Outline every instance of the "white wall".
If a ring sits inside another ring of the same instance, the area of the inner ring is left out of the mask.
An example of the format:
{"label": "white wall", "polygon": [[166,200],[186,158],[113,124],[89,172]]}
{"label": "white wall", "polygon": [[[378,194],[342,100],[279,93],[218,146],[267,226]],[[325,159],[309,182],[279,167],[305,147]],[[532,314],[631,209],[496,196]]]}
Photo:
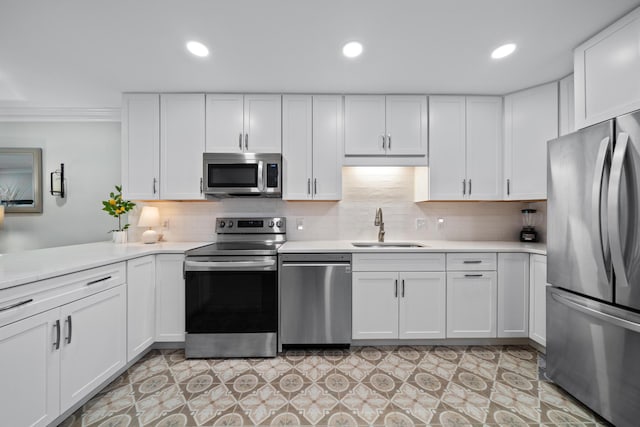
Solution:
{"label": "white wall", "polygon": [[[26,123],[15,123],[1,122],[0,127],[0,147],[41,147],[43,151],[43,214],[6,214],[3,227],[0,231],[0,253],[47,247],[106,240],[110,238],[108,231],[116,227],[115,219],[101,210],[101,200],[105,199],[116,184],[120,184],[120,123],[79,122],[69,123],[52,122]],[[49,192],[49,173],[59,168],[60,163],[64,163],[67,192],[64,199],[52,196]]]}

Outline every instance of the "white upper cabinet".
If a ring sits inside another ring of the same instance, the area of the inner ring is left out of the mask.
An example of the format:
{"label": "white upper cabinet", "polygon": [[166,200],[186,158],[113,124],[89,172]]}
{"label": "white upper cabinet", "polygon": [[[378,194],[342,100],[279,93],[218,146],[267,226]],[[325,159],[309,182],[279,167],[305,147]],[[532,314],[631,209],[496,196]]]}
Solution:
{"label": "white upper cabinet", "polygon": [[568,134],[576,130],[575,123],[575,102],[574,79],[573,73],[559,81],[559,134],[560,136]]}
{"label": "white upper cabinet", "polygon": [[578,129],[633,111],[640,108],[640,50],[638,46],[640,42],[640,7],[602,31],[576,48],[574,52],[575,98],[575,124]]}
{"label": "white upper cabinet", "polygon": [[430,96],[429,100],[429,139],[430,143],[429,158],[429,172],[430,200],[493,200],[502,199],[502,99],[498,97]]}
{"label": "white upper cabinet", "polygon": [[202,199],[201,185],[202,171],[202,155],[205,145],[204,106],[204,95],[192,94],[124,94],[123,98],[122,119],[122,180],[124,197],[128,199],[141,200],[165,199],[174,200]]}
{"label": "white upper cabinet", "polygon": [[505,96],[505,127],[504,192],[506,200],[533,200],[546,199],[547,149],[547,141],[556,138],[558,134],[558,82],[554,82]]}
{"label": "white upper cabinet", "polygon": [[386,136],[385,117],[386,113],[385,102],[385,96],[377,95],[350,95],[345,97],[345,155],[386,155]]}
{"label": "white upper cabinet", "polygon": [[159,198],[160,154],[160,96],[156,94],[124,94],[122,106],[122,124],[121,128],[122,136],[122,177],[123,193],[127,199],[138,199],[150,200]]}
{"label": "white upper cabinet", "polygon": [[236,153],[242,152],[259,153],[281,153],[281,95],[206,94],[206,151]]}
{"label": "white upper cabinet", "polygon": [[205,146],[205,100],[203,94],[161,94],[161,172],[160,190],[162,199],[178,200],[203,199],[202,184],[202,157]]}
{"label": "white upper cabinet", "polygon": [[[397,96],[369,95],[349,95],[344,97],[345,107],[345,156],[415,156],[420,158],[423,164],[427,150],[427,103],[426,96],[417,95]],[[376,160],[371,160],[374,165]]]}
{"label": "white upper cabinet", "polygon": [[283,196],[284,200],[339,200],[341,196],[341,175],[343,139],[342,122],[342,100],[340,96],[324,95],[313,96],[307,95],[284,95],[283,100],[283,179],[284,183]]}
{"label": "white upper cabinet", "polygon": [[423,156],[427,154],[428,129],[427,104],[427,100],[425,96],[406,95],[408,96],[386,96],[386,133],[387,137],[386,152],[387,155],[418,155]]}

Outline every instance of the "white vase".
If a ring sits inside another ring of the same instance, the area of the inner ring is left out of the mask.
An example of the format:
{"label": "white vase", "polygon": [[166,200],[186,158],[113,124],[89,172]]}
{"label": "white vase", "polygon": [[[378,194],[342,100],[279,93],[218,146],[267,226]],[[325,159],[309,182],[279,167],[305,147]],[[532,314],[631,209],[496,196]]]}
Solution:
{"label": "white vase", "polygon": [[112,241],[115,243],[127,243],[127,232],[125,231],[113,231],[112,234]]}

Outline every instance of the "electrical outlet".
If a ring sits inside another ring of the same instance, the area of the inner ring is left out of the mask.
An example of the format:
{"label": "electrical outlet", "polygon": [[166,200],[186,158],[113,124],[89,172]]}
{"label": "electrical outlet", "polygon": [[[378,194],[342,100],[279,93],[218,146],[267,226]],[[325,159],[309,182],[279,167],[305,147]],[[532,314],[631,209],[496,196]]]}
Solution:
{"label": "electrical outlet", "polygon": [[170,221],[171,220],[167,219],[165,220],[164,220],[162,224],[162,228],[167,229],[171,228],[170,227]]}
{"label": "electrical outlet", "polygon": [[444,230],[445,226],[445,219],[440,217],[441,218],[437,218],[437,228],[439,231]]}
{"label": "electrical outlet", "polygon": [[296,218],[296,229],[299,230],[303,230],[304,228],[304,218]]}
{"label": "electrical outlet", "polygon": [[416,230],[422,230],[426,228],[426,219],[424,218],[416,218]]}

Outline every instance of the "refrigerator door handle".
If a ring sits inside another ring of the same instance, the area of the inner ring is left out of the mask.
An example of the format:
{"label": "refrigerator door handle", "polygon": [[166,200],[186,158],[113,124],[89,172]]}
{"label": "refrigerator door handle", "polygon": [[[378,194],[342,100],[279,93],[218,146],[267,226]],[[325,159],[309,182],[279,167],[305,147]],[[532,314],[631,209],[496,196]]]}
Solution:
{"label": "refrigerator door handle", "polygon": [[592,189],[592,230],[591,235],[593,248],[598,248],[596,259],[598,265],[598,269],[603,270],[609,279],[609,272],[606,266],[604,248],[602,236],[602,224],[601,197],[603,188],[605,167],[610,149],[611,143],[610,137],[608,136],[601,140],[596,160],[596,171],[593,182]]}
{"label": "refrigerator door handle", "polygon": [[551,297],[559,303],[576,310],[609,323],[640,334],[640,324],[606,313],[597,310],[579,303],[561,295],[553,293]]}
{"label": "refrigerator door handle", "polygon": [[611,251],[611,258],[618,285],[627,287],[629,286],[624,261],[619,215],[620,209],[620,195],[622,176],[622,170],[627,150],[629,135],[625,133],[619,133],[612,158],[609,191],[607,200],[608,206],[608,229]]}

